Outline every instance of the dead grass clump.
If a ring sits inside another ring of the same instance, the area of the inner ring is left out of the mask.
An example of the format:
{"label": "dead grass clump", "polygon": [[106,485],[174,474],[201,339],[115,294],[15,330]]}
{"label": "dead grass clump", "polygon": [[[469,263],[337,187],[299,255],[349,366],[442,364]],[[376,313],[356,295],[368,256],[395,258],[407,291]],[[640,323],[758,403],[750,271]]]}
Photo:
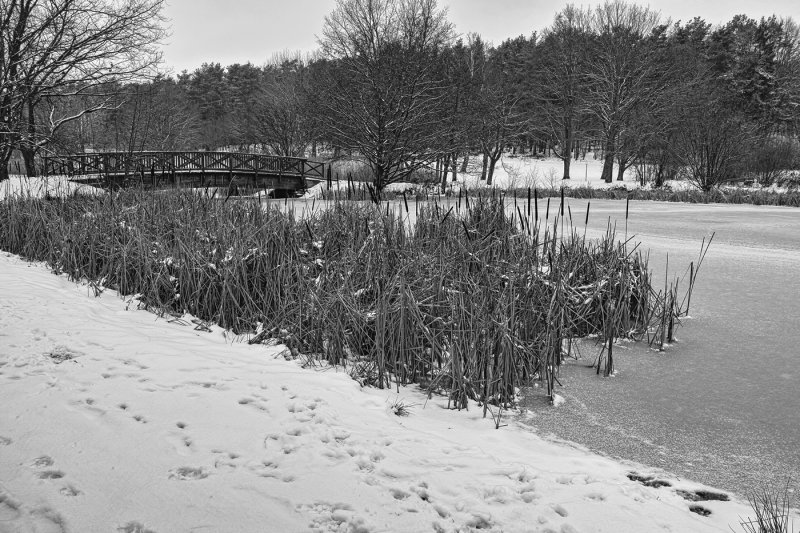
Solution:
{"label": "dead grass clump", "polygon": [[765,487],[755,490],[749,495],[748,499],[755,516],[741,519],[740,525],[746,533],[792,533],[793,527],[789,520],[791,503],[791,498],[789,489],[791,480],[787,480],[785,485],[778,487]]}

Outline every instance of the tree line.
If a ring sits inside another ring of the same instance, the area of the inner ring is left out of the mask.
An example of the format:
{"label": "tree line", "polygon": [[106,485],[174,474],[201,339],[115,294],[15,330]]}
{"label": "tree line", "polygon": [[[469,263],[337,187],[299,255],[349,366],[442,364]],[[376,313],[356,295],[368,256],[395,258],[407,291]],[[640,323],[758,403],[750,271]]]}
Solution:
{"label": "tree line", "polygon": [[[491,45],[476,34],[458,36],[437,0],[340,0],[324,21],[317,52],[308,56],[279,53],[263,66],[207,64],[176,76],[142,76],[156,58],[160,26],[131,16],[121,27],[132,28],[111,43],[129,42],[126,52],[138,59],[119,57],[116,65],[102,58],[87,62],[97,71],[85,80],[80,77],[89,69],[64,70],[64,79],[6,102],[17,89],[10,48],[24,5],[36,0],[0,0],[3,4],[2,91],[3,118],[0,168],[14,150],[22,154],[28,173],[35,172],[36,153],[91,150],[245,149],[290,156],[360,157],[368,164],[376,189],[432,171],[444,184],[466,170],[469,157],[475,158],[489,184],[504,150],[556,156],[563,161],[563,180],[572,178],[572,163],[590,151],[603,158],[603,179],[609,183],[634,168],[639,179],[661,185],[665,180],[684,176],[705,190],[727,181],[748,178],[768,184],[798,163],[798,119],[800,115],[800,28],[792,19],[775,16],[755,20],[741,14],[716,27],[699,18],[672,23],[650,8],[617,0],[591,7],[565,6],[544,30]],[[157,0],[51,0],[48,4],[103,4],[161,12]],[[112,49],[106,55],[121,54],[100,35],[96,41]]]}

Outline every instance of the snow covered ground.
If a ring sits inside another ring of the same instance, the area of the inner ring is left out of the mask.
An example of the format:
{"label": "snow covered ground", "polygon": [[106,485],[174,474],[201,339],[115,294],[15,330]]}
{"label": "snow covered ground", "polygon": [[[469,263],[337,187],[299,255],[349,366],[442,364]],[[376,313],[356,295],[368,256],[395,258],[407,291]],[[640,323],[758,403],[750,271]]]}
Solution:
{"label": "snow covered ground", "polygon": [[0,182],[0,200],[12,196],[29,196],[33,197],[56,196],[66,196],[74,194],[78,192],[86,194],[101,194],[103,190],[90,186],[70,181],[67,176],[61,176],[28,178],[24,176],[14,175],[8,180]]}
{"label": "snow covered ground", "polygon": [[[676,489],[691,491],[701,486],[635,465],[619,463],[572,446],[546,441],[512,422],[497,431],[476,406],[461,412],[445,410],[446,398],[427,399],[416,389],[387,390],[363,389],[343,372],[327,368],[309,369],[281,357],[281,347],[249,346],[214,328],[206,332],[188,317],[178,320],[161,319],[108,291],[95,298],[92,289],[51,273],[42,265],[0,252],[0,532],[291,532],[295,531],[384,532],[458,531],[617,532],[667,531],[686,532],[739,531],[739,518],[751,512],[741,501],[688,502]],[[627,478],[633,470],[672,484],[655,488]],[[708,517],[689,512],[693,504],[712,512]],[[408,417],[396,414],[398,401],[408,407]]]}
{"label": "snow covered ground", "polygon": [[[607,183],[601,179],[603,164],[602,159],[595,159],[593,153],[588,153],[585,159],[571,162],[571,180],[562,180],[563,170],[563,162],[556,157],[545,158],[505,155],[498,162],[495,168],[492,187],[503,189],[519,189],[532,188],[558,190],[564,188],[590,187],[599,189],[612,188],[637,189],[641,188],[635,169],[631,168],[625,171],[623,181],[617,181],[617,167],[614,168],[612,183]],[[487,187],[485,180],[480,180],[481,170],[480,157],[472,156],[467,173],[458,173],[457,183],[452,183],[448,176],[448,187],[474,189]],[[687,180],[667,180],[664,186],[674,191],[697,190],[697,186]],[[746,187],[738,185],[722,186],[733,188],[780,193],[784,193],[789,190],[785,187],[774,185],[764,188],[757,184]],[[396,183],[389,186],[387,190],[398,192],[422,187],[411,183]],[[309,189],[306,194],[305,198],[319,198],[327,184],[323,182]],[[344,168],[354,171],[359,168],[354,160],[341,163]],[[338,183],[334,182],[333,187],[343,189],[347,187],[347,182],[343,180]],[[362,169],[355,173],[361,176],[368,174]],[[643,188],[650,188],[651,184],[646,184]],[[345,172],[338,173],[341,177]],[[438,192],[438,187],[433,188]]]}
{"label": "snow covered ground", "polygon": [[[557,158],[535,158],[526,156],[516,157],[504,155],[495,167],[492,186],[500,189],[531,188],[558,190],[563,187],[570,188],[578,187],[635,189],[641,187],[633,169],[626,171],[623,182],[617,181],[616,166],[614,172],[614,180],[610,185],[601,179],[603,161],[594,159],[592,154],[588,154],[586,160],[572,161],[570,180],[562,180],[563,170],[563,162]],[[485,180],[480,180],[481,170],[480,159],[473,155],[467,173],[459,173],[457,181],[454,185],[448,176],[448,183],[450,187],[474,189],[487,187]],[[309,189],[306,194],[305,198],[319,198],[327,185],[324,181]],[[682,190],[695,188],[690,182],[669,180],[667,184],[673,190]],[[410,183],[395,183],[388,186],[387,190],[399,192],[420,187]],[[345,189],[348,183],[343,180],[332,184],[333,188]],[[353,168],[354,162],[347,162]]]}

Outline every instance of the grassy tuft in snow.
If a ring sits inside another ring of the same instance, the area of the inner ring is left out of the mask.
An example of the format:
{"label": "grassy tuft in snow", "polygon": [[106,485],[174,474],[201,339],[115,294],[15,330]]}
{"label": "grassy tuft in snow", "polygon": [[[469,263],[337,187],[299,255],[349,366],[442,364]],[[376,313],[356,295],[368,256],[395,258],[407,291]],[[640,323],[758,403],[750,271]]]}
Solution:
{"label": "grassy tuft in snow", "polygon": [[764,487],[752,491],[748,499],[754,514],[752,517],[741,519],[740,524],[745,533],[791,533],[795,530],[790,522],[790,488],[791,478],[782,487]]}
{"label": "grassy tuft in snow", "polygon": [[545,218],[528,203],[511,209],[498,198],[467,198],[447,209],[436,203],[375,204],[334,202],[300,216],[285,204],[267,208],[255,202],[228,201],[186,191],[149,192],[125,190],[105,195],[37,198],[17,195],[0,202],[0,248],[47,263],[56,271],[137,297],[143,306],[178,316],[187,313],[238,332],[255,334],[253,342],[280,342],[312,364],[320,360],[347,367],[359,381],[382,388],[414,382],[449,395],[451,408],[463,408],[469,400],[504,405],[514,401],[516,388],[541,379],[552,399],[560,363],[570,354],[574,338],[596,334],[602,347],[596,361],[597,373],[612,374],[614,338],[625,337],[668,343],[677,319],[683,311],[676,284],[654,289],[645,256],[629,243],[619,242],[611,228],[602,240],[587,240],[556,203]]}

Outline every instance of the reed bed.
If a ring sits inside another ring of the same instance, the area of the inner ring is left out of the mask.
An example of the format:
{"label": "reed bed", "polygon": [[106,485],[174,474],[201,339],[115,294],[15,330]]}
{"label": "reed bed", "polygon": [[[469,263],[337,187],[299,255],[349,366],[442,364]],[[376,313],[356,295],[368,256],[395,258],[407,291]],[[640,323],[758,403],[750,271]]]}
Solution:
{"label": "reed bed", "polygon": [[[696,190],[640,189],[627,190],[623,187],[615,188],[596,188],[585,186],[564,188],[567,197],[585,199],[624,199],[646,201],[657,201],[708,204],[707,203],[764,205],[777,206],[800,207],[800,191],[794,190],[783,192],[734,188],[713,189],[707,192]],[[560,189],[544,189],[539,191],[541,197],[560,196]],[[520,197],[527,195],[527,189],[515,189],[511,194]]]}
{"label": "reed bed", "polygon": [[677,278],[660,289],[653,287],[646,255],[609,228],[604,237],[593,241],[585,237],[585,229],[564,213],[564,200],[540,212],[539,202],[525,201],[512,207],[500,197],[464,198],[447,207],[435,202],[317,202],[313,208],[298,214],[289,203],[271,204],[215,198],[187,191],[152,192],[124,190],[104,195],[48,198],[12,197],[0,203],[0,248],[31,259],[46,261],[53,270],[126,295],[136,295],[142,306],[176,317],[186,313],[250,337],[250,342],[280,342],[306,361],[345,365],[361,383],[384,388],[419,382],[432,393],[448,394],[451,408],[465,408],[471,399],[484,406],[512,404],[519,387],[538,381],[553,400],[560,364],[571,354],[576,339],[592,336],[598,340],[597,372],[609,376],[614,370],[613,349],[616,338],[632,338],[663,347],[670,341],[672,329],[686,311],[699,264],[688,269],[681,298]]}
{"label": "reed bed", "polygon": [[[565,197],[583,199],[604,199],[675,202],[705,204],[711,203],[764,205],[773,206],[800,207],[800,190],[791,190],[781,192],[731,187],[710,190],[706,192],[697,190],[641,189],[628,189],[624,187],[598,188],[587,186],[563,187]],[[322,189],[319,199],[332,201],[357,200],[368,201],[372,199],[368,185],[360,182],[347,182],[346,186],[336,189]],[[393,191],[383,192],[383,199],[400,199],[404,196],[421,200],[429,200],[438,196],[438,188],[427,189],[416,188],[405,193]],[[448,196],[467,195],[477,197],[498,195],[501,189],[483,188],[470,189],[452,189],[447,192]],[[546,188],[536,189],[539,198],[560,197],[562,193],[562,188]],[[503,194],[519,198],[526,197],[532,190],[527,188],[515,188],[508,190],[502,190]]]}

